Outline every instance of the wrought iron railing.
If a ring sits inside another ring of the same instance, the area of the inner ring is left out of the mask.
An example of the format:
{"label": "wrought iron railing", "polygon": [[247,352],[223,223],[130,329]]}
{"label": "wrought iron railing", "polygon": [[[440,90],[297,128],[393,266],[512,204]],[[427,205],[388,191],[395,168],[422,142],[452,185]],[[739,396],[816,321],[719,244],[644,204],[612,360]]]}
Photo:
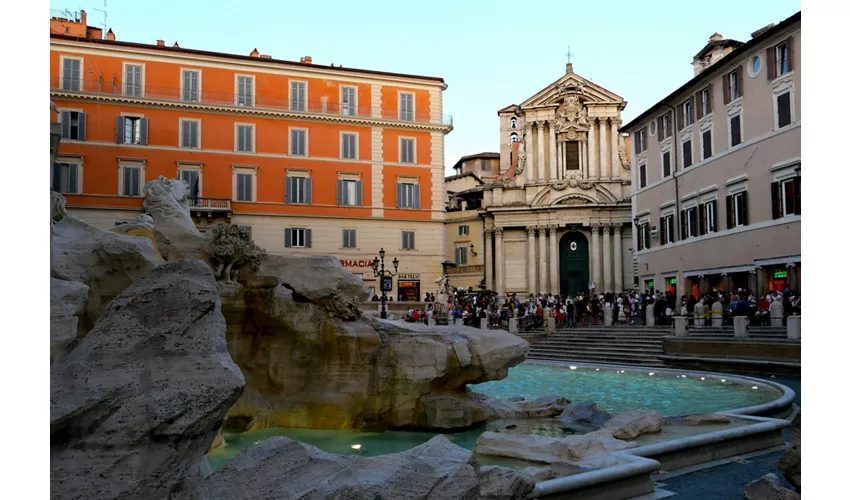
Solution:
{"label": "wrought iron railing", "polygon": [[191,209],[198,210],[225,211],[231,211],[231,199],[227,198],[200,198],[190,198],[189,200]]}
{"label": "wrought iron railing", "polygon": [[[355,106],[326,101],[293,100],[286,98],[254,94],[248,95],[147,85],[137,85],[123,84],[116,81],[71,79],[59,77],[51,77],[51,91],[77,92],[84,94],[133,97],[158,100],[251,108],[261,110],[287,111],[339,116],[372,117],[372,106]],[[432,120],[430,112],[405,112],[395,109],[381,108],[381,118],[419,123],[438,123],[446,125],[453,125],[452,115],[444,115],[438,120]]]}

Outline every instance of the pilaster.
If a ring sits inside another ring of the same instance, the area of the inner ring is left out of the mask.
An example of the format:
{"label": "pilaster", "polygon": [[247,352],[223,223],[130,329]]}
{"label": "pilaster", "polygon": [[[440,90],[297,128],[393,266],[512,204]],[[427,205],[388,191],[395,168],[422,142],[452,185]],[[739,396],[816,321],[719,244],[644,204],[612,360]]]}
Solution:
{"label": "pilaster", "polygon": [[371,189],[372,199],[372,217],[384,217],[383,179],[383,146],[382,127],[372,127],[371,139],[372,141],[372,168],[372,185]]}
{"label": "pilaster", "polygon": [[527,291],[529,294],[533,293],[537,293],[536,264],[537,260],[536,255],[536,237],[535,233],[536,229],[533,227],[527,227],[527,246],[528,250],[527,257],[528,255],[527,284]]}
{"label": "pilaster", "polygon": [[550,292],[554,294],[560,294],[560,287],[558,257],[558,247],[557,226],[552,224],[549,228],[549,268],[550,276],[549,283]]}
{"label": "pilaster", "polygon": [[378,84],[371,84],[371,118],[382,118],[382,85]]}
{"label": "pilaster", "polygon": [[614,240],[614,291],[618,293],[623,292],[623,269],[622,238],[622,226],[619,224],[615,224],[613,228]]}

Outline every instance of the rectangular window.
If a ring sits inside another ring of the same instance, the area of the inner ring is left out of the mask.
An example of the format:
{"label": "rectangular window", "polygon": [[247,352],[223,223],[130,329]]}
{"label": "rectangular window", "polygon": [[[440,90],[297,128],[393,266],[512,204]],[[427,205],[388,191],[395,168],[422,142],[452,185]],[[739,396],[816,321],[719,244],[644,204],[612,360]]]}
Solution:
{"label": "rectangular window", "polygon": [[481,166],[482,170],[489,171],[490,167],[490,160],[488,159],[482,159],[481,162]]}
{"label": "rectangular window", "polygon": [[182,91],[182,100],[192,102],[200,102],[200,71],[194,70],[182,70],[182,82],[183,86]]}
{"label": "rectangular window", "polygon": [[200,122],[197,120],[181,120],[180,126],[181,134],[181,147],[186,148],[200,148]]}
{"label": "rectangular window", "polygon": [[243,125],[237,124],[236,127],[237,137],[236,150],[239,152],[254,152],[253,135],[253,125]]}
{"label": "rectangular window", "polygon": [[341,114],[347,116],[357,116],[357,87],[341,87]]}
{"label": "rectangular window", "polygon": [[343,206],[362,206],[362,184],[361,180],[337,179],[337,204]]}
{"label": "rectangular window", "polygon": [[684,126],[688,126],[693,123],[692,104],[691,99],[682,104],[683,114]]}
{"label": "rectangular window", "polygon": [[580,168],[579,153],[579,141],[565,141],[566,162],[565,166],[566,170],[577,170]]}
{"label": "rectangular window", "polygon": [[310,204],[312,200],[312,178],[306,177],[290,176],[285,177],[285,203],[302,204]]}
{"label": "rectangular window", "polygon": [[650,228],[648,222],[644,222],[637,226],[637,239],[638,251],[650,248]]}
{"label": "rectangular window", "polygon": [[458,228],[458,236],[469,236],[470,232],[470,226],[468,225],[459,225]]}
{"label": "rectangular window", "polygon": [[641,164],[640,166],[639,164],[639,187],[642,188],[646,187],[647,183],[646,172],[646,166],[645,164]]}
{"label": "rectangular window", "polygon": [[59,193],[66,194],[79,194],[81,191],[79,187],[80,167],[78,163],[60,163],[58,162],[53,164],[52,181],[52,190]]}
{"label": "rectangular window", "polygon": [[290,155],[301,156],[307,156],[307,131],[303,129],[290,129]]}
{"label": "rectangular window", "polygon": [[285,247],[307,248],[311,248],[311,229],[303,228],[285,228]]}
{"label": "rectangular window", "polygon": [[401,92],[399,95],[399,120],[412,121],[414,120],[414,93]]}
{"label": "rectangular window", "polygon": [[711,106],[711,102],[710,89],[706,88],[701,91],[700,98],[702,115],[703,117],[709,115],[712,111]]}
{"label": "rectangular window", "polygon": [[290,81],[290,110],[304,112],[307,110],[306,99],[306,82]]}
{"label": "rectangular window", "polygon": [[748,207],[747,192],[743,191],[726,197],[727,223],[727,228],[730,229],[748,224]]}
{"label": "rectangular window", "polygon": [[464,247],[456,247],[456,259],[455,264],[459,266],[464,266],[468,265],[468,247],[462,246]]}
{"label": "rectangular window", "polygon": [[691,140],[683,141],[682,147],[683,155],[682,153],[683,161],[683,168],[686,168],[692,165],[692,144]]}
{"label": "rectangular window", "polygon": [[741,143],[741,119],[740,115],[736,115],[730,119],[730,141],[731,147],[735,147]]}
{"label": "rectangular window", "polygon": [[716,232],[716,200],[712,200],[701,204],[699,207],[699,211],[698,232],[700,236],[711,232]]}
{"label": "rectangular window", "polygon": [[236,196],[236,201],[245,202],[254,202],[253,191],[253,186],[254,174],[248,173],[237,173],[236,176],[237,191]]}
{"label": "rectangular window", "polygon": [[180,169],[179,174],[179,179],[184,181],[187,185],[189,190],[189,195],[190,201],[193,199],[195,186],[197,186],[200,193],[200,185],[199,181],[200,171],[192,169]]}
{"label": "rectangular window", "polygon": [[789,125],[791,122],[791,101],[790,99],[791,95],[790,91],[777,96],[777,108],[778,118],[777,123],[779,128]]}
{"label": "rectangular window", "polygon": [[407,250],[411,250],[415,249],[415,232],[411,231],[402,231],[402,249]]}
{"label": "rectangular window", "polygon": [[121,166],[122,174],[122,196],[141,196],[141,186],[142,182],[141,175],[142,170],[141,167],[129,166]]}
{"label": "rectangular window", "polygon": [[357,158],[357,134],[351,133],[341,133],[342,145],[341,143],[342,151],[342,158],[356,160]]}
{"label": "rectangular window", "polygon": [[728,83],[730,91],[730,97],[733,101],[741,97],[740,79],[740,75],[738,70],[730,72],[727,76],[729,81]]}
{"label": "rectangular window", "polygon": [[134,64],[125,64],[125,70],[124,91],[125,95],[141,97],[143,94],[143,83],[142,66]]}
{"label": "rectangular window", "polygon": [[662,154],[662,173],[664,178],[665,178],[671,175],[671,163],[670,152],[668,151]]}
{"label": "rectangular window", "polygon": [[81,91],[81,70],[82,60],[75,58],[62,58],[62,70],[63,74],[62,77],[61,86],[62,90]]}
{"label": "rectangular window", "polygon": [[794,177],[771,183],[771,195],[773,207],[773,218],[776,219],[790,215],[800,215],[800,186],[801,176]]}
{"label": "rectangular window", "polygon": [[241,106],[250,107],[254,106],[254,78],[250,76],[237,76],[237,94],[236,105]]}
{"label": "rectangular window", "polygon": [[414,154],[415,148],[415,139],[411,138],[400,138],[400,156],[399,163],[415,163],[415,158]]}
{"label": "rectangular window", "polygon": [[116,142],[127,144],[147,144],[148,130],[148,120],[144,118],[136,116],[117,116],[116,135]]}
{"label": "rectangular window", "polygon": [[661,245],[674,242],[675,240],[673,218],[673,214],[669,214],[661,218]]}
{"label": "rectangular window", "polygon": [[397,208],[418,209],[420,208],[420,188],[418,184],[411,183],[399,182],[397,185]]}
{"label": "rectangular window", "polygon": [[662,117],[661,130],[661,134],[662,140],[668,138],[670,135],[670,126],[669,122],[670,114],[668,113]]}
{"label": "rectangular window", "polygon": [[356,241],[356,229],[342,229],[342,248],[347,248],[352,249],[357,248]]}
{"label": "rectangular window", "polygon": [[775,52],[777,76],[780,76],[790,72],[790,56],[788,44],[786,41],[775,46]]}
{"label": "rectangular window", "polygon": [[62,139],[75,140],[79,140],[84,141],[86,138],[86,113],[75,111],[61,111],[60,116],[60,120],[62,127]]}
{"label": "rectangular window", "polygon": [[641,152],[645,151],[646,145],[646,128],[643,128],[638,131],[636,139],[637,139],[636,146],[637,144],[637,153],[641,153]]}
{"label": "rectangular window", "polygon": [[712,155],[712,143],[711,139],[712,133],[710,129],[702,133],[703,158],[703,160],[710,158]]}
{"label": "rectangular window", "polygon": [[699,235],[698,208],[696,207],[692,207],[682,211],[684,212],[683,225],[683,237],[686,238],[696,237]]}

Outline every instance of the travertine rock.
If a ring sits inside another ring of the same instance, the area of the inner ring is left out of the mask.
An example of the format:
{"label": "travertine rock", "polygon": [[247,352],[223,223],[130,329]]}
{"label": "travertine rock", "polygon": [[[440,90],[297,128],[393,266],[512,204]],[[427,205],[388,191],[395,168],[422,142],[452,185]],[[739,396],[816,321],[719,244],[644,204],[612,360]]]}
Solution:
{"label": "travertine rock", "polygon": [[603,430],[609,432],[616,438],[627,440],[634,439],[640,435],[646,433],[652,433],[661,431],[664,419],[660,412],[647,410],[634,410],[618,414],[606,422],[603,427]]}
{"label": "travertine rock", "polygon": [[792,423],[792,431],[791,446],[781,458],[778,464],[778,466],[787,480],[796,488],[801,491],[801,413],[799,410]]}
{"label": "travertine rock", "polygon": [[704,425],[727,424],[731,422],[731,418],[727,416],[718,414],[706,414],[704,415],[690,415],[682,417],[665,418],[663,423],[674,423],[677,425],[691,425],[695,426]]}
{"label": "travertine rock", "polygon": [[244,377],[226,352],[225,327],[212,270],[200,260],[183,260],[165,263],[138,280],[112,301],[102,318],[71,353],[51,366],[51,496],[57,499],[120,499],[187,498],[200,481],[202,458],[211,445],[228,408],[237,400],[244,386]]}
{"label": "travertine rock", "polygon": [[447,393],[435,393],[422,396],[419,401],[421,410],[417,412],[421,418],[417,422],[417,426],[433,429],[447,429],[467,427],[479,422],[503,419],[525,419],[556,416],[560,414],[569,402],[566,398],[551,396],[530,400],[519,398],[512,400],[498,399],[464,390]]}
{"label": "travertine rock", "polygon": [[153,220],[148,214],[142,214],[137,216],[135,221],[129,223],[121,224],[109,230],[112,232],[132,236],[137,236],[149,239],[152,243],[158,254],[159,251],[154,232],[154,227]]}
{"label": "travertine rock", "polygon": [[800,494],[783,486],[778,476],[772,473],[770,473],[748,484],[745,491],[745,500],[800,500]]}
{"label": "travertine rock", "polygon": [[270,438],[243,452],[233,461],[204,480],[193,498],[197,500],[310,500],[314,499],[403,500],[474,500],[479,498],[478,477],[471,452],[451,443],[445,436],[439,435],[421,445],[404,452],[376,457],[344,456],[327,453],[312,446],[283,437]]}
{"label": "travertine rock", "polygon": [[549,467],[526,467],[520,471],[526,475],[530,476],[536,481],[544,481],[552,479],[556,477],[554,470]]}
{"label": "travertine rock", "polygon": [[619,460],[609,454],[610,452],[637,447],[637,443],[624,441],[614,438],[606,431],[599,431],[581,435],[574,435],[561,438],[544,436],[484,432],[477,440],[475,454],[511,457],[542,463],[566,463],[592,469],[618,464]]}
{"label": "travertine rock", "polygon": [[598,428],[604,425],[612,417],[609,413],[592,402],[584,402],[582,403],[573,403],[566,407],[560,416],[560,420],[566,424],[580,424],[593,426]]}
{"label": "travertine rock", "polygon": [[85,306],[89,288],[83,283],[62,280],[51,278],[50,296],[51,318],[50,334],[51,344],[51,364],[67,354],[76,345],[78,336],[82,328],[79,322],[85,311]]}
{"label": "travertine rock", "polygon": [[530,476],[523,472],[515,470],[511,468],[498,466],[482,466],[478,473],[479,480],[480,500],[525,500],[535,486],[535,480]]}
{"label": "travertine rock", "polygon": [[67,215],[51,227],[51,277],[63,280],[83,283],[89,287],[86,309],[87,318],[93,324],[112,299],[117,296],[135,281],[162,263],[163,261],[149,240],[145,238],[117,234],[94,227],[70,215]]}

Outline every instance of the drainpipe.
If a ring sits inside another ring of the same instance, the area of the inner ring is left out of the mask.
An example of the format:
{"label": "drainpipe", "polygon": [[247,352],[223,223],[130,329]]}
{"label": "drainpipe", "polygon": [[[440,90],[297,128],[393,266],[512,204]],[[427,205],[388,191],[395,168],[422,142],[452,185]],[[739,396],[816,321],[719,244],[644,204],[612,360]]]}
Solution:
{"label": "drainpipe", "polygon": [[675,196],[675,218],[679,224],[674,225],[678,227],[679,241],[685,238],[681,231],[682,226],[681,221],[677,219],[681,216],[680,205],[678,174],[679,170],[678,161],[678,147],[677,143],[678,139],[677,114],[675,108],[665,103],[665,106],[671,110],[673,133],[673,145],[671,159],[673,165],[672,174],[674,182]]}

